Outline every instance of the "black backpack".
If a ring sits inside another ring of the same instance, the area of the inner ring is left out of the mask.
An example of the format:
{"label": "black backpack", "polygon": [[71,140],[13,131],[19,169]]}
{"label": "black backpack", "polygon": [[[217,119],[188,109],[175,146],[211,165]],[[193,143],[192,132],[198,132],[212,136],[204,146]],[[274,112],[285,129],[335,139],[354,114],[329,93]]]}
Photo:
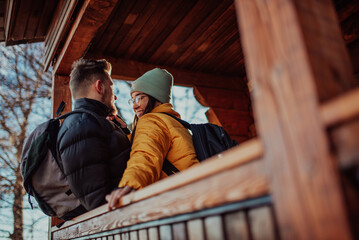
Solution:
{"label": "black backpack", "polygon": [[[61,124],[60,120],[65,118],[74,113],[87,113],[94,117],[100,124],[104,128],[111,128],[110,124],[105,124],[106,119],[100,119],[95,113],[84,110],[75,110],[45,122],[36,127],[26,140],[23,148],[21,160],[21,172],[23,179],[23,186],[28,194],[28,200],[32,208],[30,196],[34,197],[42,211],[49,216],[56,216],[65,220],[71,219],[87,211],[81,204],[77,197],[71,191],[68,182],[61,165],[58,160],[57,149],[57,135]],[[57,115],[61,112],[64,106],[60,106]]]}
{"label": "black backpack", "polygon": [[[190,130],[192,134],[192,138],[198,161],[201,161],[220,153],[234,146],[239,145],[236,141],[231,139],[227,132],[221,127],[217,125],[208,123],[198,124],[191,124],[168,113],[163,113],[175,119],[180,123],[186,128]],[[179,171],[175,166],[166,159],[165,159],[162,170],[168,175],[170,175]]]}

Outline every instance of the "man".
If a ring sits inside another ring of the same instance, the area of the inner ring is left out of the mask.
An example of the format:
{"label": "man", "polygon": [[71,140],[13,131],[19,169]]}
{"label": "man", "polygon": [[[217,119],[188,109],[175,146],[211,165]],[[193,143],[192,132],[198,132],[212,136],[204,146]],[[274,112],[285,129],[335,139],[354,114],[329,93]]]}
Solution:
{"label": "man", "polygon": [[78,215],[95,208],[105,203],[105,196],[113,190],[117,185],[122,176],[129,156],[130,148],[130,143],[123,129],[105,119],[110,115],[115,115],[117,112],[114,102],[116,98],[113,93],[113,82],[110,76],[111,72],[111,64],[105,60],[87,60],[81,59],[73,64],[70,79],[70,88],[72,96],[74,100],[74,110],[84,110],[92,113],[76,113],[69,116],[65,119],[59,131],[57,139],[60,162],[62,166],[69,183],[71,191],[66,194],[74,194],[79,200],[82,206],[78,207],[74,215]]}

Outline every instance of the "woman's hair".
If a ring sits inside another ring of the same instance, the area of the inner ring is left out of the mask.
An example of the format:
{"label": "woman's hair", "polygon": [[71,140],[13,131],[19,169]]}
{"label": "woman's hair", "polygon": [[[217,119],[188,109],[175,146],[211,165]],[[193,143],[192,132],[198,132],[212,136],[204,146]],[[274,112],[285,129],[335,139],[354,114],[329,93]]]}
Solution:
{"label": "woman's hair", "polygon": [[[158,101],[158,100],[151,96],[143,93],[145,95],[149,98],[147,105],[144,111],[143,115],[151,112],[155,107],[156,101]],[[138,120],[138,119],[137,115],[135,115],[132,128],[134,130],[137,124]]]}

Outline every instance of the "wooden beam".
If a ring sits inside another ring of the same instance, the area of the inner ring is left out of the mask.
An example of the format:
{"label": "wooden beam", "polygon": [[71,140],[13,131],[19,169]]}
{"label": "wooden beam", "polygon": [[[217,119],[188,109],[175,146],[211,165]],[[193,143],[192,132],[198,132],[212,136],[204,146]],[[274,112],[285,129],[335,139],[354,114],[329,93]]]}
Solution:
{"label": "wooden beam", "polygon": [[81,8],[78,13],[76,18],[70,30],[65,43],[58,56],[55,64],[53,67],[53,72],[60,74],[67,75],[71,72],[71,66],[74,61],[84,56],[88,48],[91,41],[100,27],[104,24],[110,15],[118,0],[85,0]]}
{"label": "wooden beam", "polygon": [[68,112],[72,110],[72,104],[71,93],[69,87],[69,76],[63,76],[56,74],[53,76],[52,87],[52,117],[55,117],[57,109],[61,102],[62,101],[66,102],[66,106],[63,113],[64,113]]}
{"label": "wooden beam", "polygon": [[341,123],[349,120],[354,118],[359,115],[359,88],[353,90],[348,93],[334,99],[326,103],[321,106],[321,119],[325,125],[329,126]]}
{"label": "wooden beam", "polygon": [[7,8],[5,12],[4,25],[5,42],[6,46],[8,41],[9,42],[10,41],[11,29],[14,27],[12,26],[14,23],[12,21],[13,18],[15,13],[16,8],[15,3],[16,5],[16,0],[7,0],[6,3],[6,8]]}
{"label": "wooden beam", "polygon": [[[294,1],[294,5],[298,10],[298,23],[302,29],[303,34],[297,35],[302,38],[307,49],[306,53],[311,63],[311,70],[314,76],[313,81],[316,87],[317,97],[319,98],[319,102],[323,102],[351,90],[358,85],[353,76],[352,62],[351,62],[342,34],[336,11],[331,0],[319,1],[314,4],[309,0],[304,1]],[[318,31],[317,35],[314,31]]]}
{"label": "wooden beam", "polygon": [[332,1],[328,0],[320,1],[303,0],[285,1],[278,0],[262,1],[253,1],[235,0],[248,76],[255,85],[255,89],[252,95],[258,131],[264,142],[264,156],[270,175],[270,186],[272,195],[275,201],[274,206],[279,225],[281,239],[351,239],[341,187],[338,178],[338,173],[330,153],[325,128],[321,120],[318,100],[323,101],[333,98],[352,86],[350,63],[340,32]]}
{"label": "wooden beam", "polygon": [[[147,71],[157,67],[167,69],[174,77],[175,85],[189,86],[194,87],[194,86],[209,87],[220,89],[230,89],[237,90],[244,89],[244,84],[243,80],[239,77],[225,76],[214,75],[203,73],[197,72],[193,72],[189,71],[166,66],[155,65],[128,60],[110,57],[108,56],[104,56],[101,58],[107,59],[112,65],[112,77],[115,79],[124,80],[128,80],[133,81],[139,77]],[[88,55],[84,58],[93,58],[95,59],[99,57]]]}
{"label": "wooden beam", "polygon": [[53,18],[52,17],[53,21],[50,26],[49,32],[46,37],[45,41],[44,62],[44,67],[46,71],[48,69],[56,53],[58,47],[71,21],[71,19],[77,3],[78,3],[78,0],[73,0],[65,1],[61,0],[59,2]]}

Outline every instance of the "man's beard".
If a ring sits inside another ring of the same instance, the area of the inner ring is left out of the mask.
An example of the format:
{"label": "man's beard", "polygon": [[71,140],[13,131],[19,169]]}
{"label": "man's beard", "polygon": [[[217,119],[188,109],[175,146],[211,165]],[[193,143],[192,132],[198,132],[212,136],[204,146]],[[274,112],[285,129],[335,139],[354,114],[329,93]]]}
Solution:
{"label": "man's beard", "polygon": [[109,104],[105,102],[105,99],[107,95],[107,91],[105,89],[104,95],[102,95],[101,99],[102,103],[103,103],[109,108],[111,116],[112,115],[117,115],[118,111],[117,112],[117,108],[114,102],[114,101],[111,100],[111,104],[110,102]]}
{"label": "man's beard", "polygon": [[114,103],[114,102],[109,105],[111,106],[108,106],[110,110],[110,114],[113,115],[117,115],[118,111],[117,112],[117,108]]}

